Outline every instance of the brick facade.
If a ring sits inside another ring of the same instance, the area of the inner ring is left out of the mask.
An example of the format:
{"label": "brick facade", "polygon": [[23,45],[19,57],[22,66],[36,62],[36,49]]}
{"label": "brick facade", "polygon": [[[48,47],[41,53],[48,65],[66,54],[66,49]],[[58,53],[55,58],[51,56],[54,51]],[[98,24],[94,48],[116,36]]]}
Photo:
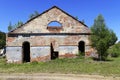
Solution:
{"label": "brick facade", "polygon": [[[30,49],[29,55],[30,53],[30,62],[35,61],[41,61],[52,60],[51,55],[55,54],[59,57],[58,58],[70,57],[74,57],[78,54],[79,50],[78,45],[79,47],[79,42],[82,41],[85,43],[85,55],[88,54],[86,55],[90,54],[91,49],[90,44],[89,35],[90,37],[90,31],[88,27],[84,24],[73,17],[59,8],[55,6],[54,6],[41,14],[30,20],[25,23],[25,24],[10,32],[6,35],[6,50],[7,62],[10,63],[21,63],[24,61],[23,59],[25,52],[24,54],[23,44],[24,42],[28,42],[30,46],[29,51]],[[61,25],[61,27],[54,27],[48,26],[49,23],[55,21],[56,21],[60,23]]]}

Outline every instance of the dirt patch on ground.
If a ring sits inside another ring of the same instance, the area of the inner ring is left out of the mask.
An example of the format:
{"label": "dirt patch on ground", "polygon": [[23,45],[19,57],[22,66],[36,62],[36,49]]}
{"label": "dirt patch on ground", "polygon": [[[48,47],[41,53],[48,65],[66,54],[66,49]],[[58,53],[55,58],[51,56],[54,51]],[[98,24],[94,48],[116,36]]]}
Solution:
{"label": "dirt patch on ground", "polygon": [[53,73],[55,74],[51,73],[39,73],[31,74],[19,73],[7,74],[1,73],[0,76],[0,80],[120,80],[120,77],[108,77],[97,75],[82,75],[80,74],[81,75],[77,74],[57,74]]}

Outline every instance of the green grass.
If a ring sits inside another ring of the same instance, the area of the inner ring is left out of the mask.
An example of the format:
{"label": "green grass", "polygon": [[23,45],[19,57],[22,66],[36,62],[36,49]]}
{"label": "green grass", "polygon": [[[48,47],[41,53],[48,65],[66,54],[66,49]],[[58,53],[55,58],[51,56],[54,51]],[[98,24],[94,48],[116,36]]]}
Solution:
{"label": "green grass", "polygon": [[62,73],[69,74],[67,73],[76,74],[94,74],[108,76],[114,75],[115,76],[119,76],[120,78],[120,57],[118,58],[110,58],[110,61],[101,62],[99,61],[94,61],[91,59],[82,59],[78,58],[70,59],[58,59],[47,62],[35,62],[31,63],[15,64],[7,64],[5,60],[6,59],[0,59],[0,73]]}

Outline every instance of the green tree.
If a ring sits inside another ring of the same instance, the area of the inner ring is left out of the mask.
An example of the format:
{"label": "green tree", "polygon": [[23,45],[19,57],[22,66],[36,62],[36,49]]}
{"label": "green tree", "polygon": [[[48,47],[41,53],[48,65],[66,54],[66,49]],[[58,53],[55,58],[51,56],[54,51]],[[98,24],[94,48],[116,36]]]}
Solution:
{"label": "green tree", "polygon": [[113,45],[113,43],[114,45],[117,40],[116,34],[111,30],[107,28],[103,17],[102,15],[98,15],[98,16],[94,21],[94,23],[92,27],[91,26],[91,30],[93,34],[91,37],[92,45],[97,51],[99,59],[102,60],[106,60],[106,59],[108,55],[107,51],[109,47]]}
{"label": "green tree", "polygon": [[114,57],[119,57],[120,55],[120,42],[117,43],[109,48],[108,50],[108,54],[109,52],[111,56]]}
{"label": "green tree", "polygon": [[13,28],[11,22],[9,22],[8,31],[11,31]]}
{"label": "green tree", "polygon": [[4,47],[5,47],[6,41],[6,34],[5,33],[0,31],[0,49]]}
{"label": "green tree", "polygon": [[22,21],[18,21],[17,24],[12,25],[10,21],[8,28],[8,31],[10,31],[24,24],[23,23]]}
{"label": "green tree", "polygon": [[18,21],[17,24],[13,25],[14,28],[16,28],[24,24],[23,23],[22,21]]}
{"label": "green tree", "polygon": [[[11,22],[9,23],[8,27],[8,31],[10,31],[24,24],[23,23],[22,21],[18,21],[16,24],[12,25]],[[30,14],[29,18],[31,19],[39,15],[40,14],[36,11],[33,12],[35,13]]]}
{"label": "green tree", "polygon": [[81,22],[84,23],[85,23],[85,20],[83,18]]}
{"label": "green tree", "polygon": [[30,14],[29,18],[31,19],[39,15],[39,12],[35,11],[33,12],[35,13]]}
{"label": "green tree", "polygon": [[74,17],[78,20],[79,19],[78,16]]}

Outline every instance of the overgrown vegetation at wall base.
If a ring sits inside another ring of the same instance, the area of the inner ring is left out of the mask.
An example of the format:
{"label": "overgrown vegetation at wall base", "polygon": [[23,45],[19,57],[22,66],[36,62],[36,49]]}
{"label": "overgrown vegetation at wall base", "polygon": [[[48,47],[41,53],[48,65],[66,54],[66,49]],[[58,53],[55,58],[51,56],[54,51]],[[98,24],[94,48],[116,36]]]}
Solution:
{"label": "overgrown vegetation at wall base", "polygon": [[87,74],[91,75],[91,74],[110,76],[119,76],[120,78],[120,57],[116,58],[111,58],[107,61],[103,62],[105,61],[93,61],[93,60],[89,58],[90,59],[81,58],[83,59],[79,58],[65,59],[58,59],[47,62],[34,62],[30,63],[18,64],[7,64],[5,60],[6,59],[0,59],[0,73],[55,73],[72,74]]}

